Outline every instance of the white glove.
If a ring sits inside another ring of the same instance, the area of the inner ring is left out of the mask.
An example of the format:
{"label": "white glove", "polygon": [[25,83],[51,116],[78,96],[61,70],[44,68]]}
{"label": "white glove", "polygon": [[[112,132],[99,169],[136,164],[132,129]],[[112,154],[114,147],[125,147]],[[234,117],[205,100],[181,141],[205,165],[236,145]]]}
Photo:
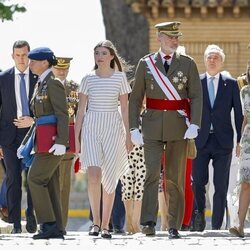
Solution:
{"label": "white glove", "polygon": [[17,155],[18,159],[24,158],[23,157],[21,154],[24,147],[24,146],[22,143],[17,150]]}
{"label": "white glove", "polygon": [[139,131],[139,129],[135,128],[137,129],[132,129],[134,130],[130,131],[131,135],[131,139],[133,144],[135,145],[139,145],[139,146],[144,144],[142,135]]}
{"label": "white glove", "polygon": [[190,125],[186,131],[184,137],[184,139],[193,139],[197,137],[198,135],[198,131],[199,127],[198,126],[194,124],[190,124]]}
{"label": "white glove", "polygon": [[64,145],[58,144],[54,144],[49,150],[48,152],[51,153],[53,152],[53,154],[58,156],[60,155],[64,155],[66,152],[66,147]]}

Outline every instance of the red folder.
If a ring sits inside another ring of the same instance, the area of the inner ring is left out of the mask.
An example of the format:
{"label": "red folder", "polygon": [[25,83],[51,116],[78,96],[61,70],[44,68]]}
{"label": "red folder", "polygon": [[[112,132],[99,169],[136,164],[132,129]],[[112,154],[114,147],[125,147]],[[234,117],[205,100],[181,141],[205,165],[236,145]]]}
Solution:
{"label": "red folder", "polygon": [[[37,125],[36,128],[36,136],[37,152],[39,153],[43,153],[48,152],[55,142],[55,140],[57,133],[57,124],[45,124],[41,125]],[[69,127],[69,147],[67,150],[67,152],[71,153],[75,153],[75,141],[74,128],[74,124],[69,124],[68,129]]]}

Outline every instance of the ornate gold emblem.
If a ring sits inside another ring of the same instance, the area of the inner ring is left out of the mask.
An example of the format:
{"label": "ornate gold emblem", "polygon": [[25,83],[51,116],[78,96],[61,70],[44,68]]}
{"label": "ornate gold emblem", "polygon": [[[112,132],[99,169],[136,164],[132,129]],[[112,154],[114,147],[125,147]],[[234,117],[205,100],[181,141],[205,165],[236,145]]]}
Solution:
{"label": "ornate gold emblem", "polygon": [[186,77],[182,71],[178,71],[177,74],[178,75],[176,75],[172,78],[172,82],[177,85],[177,89],[180,90],[184,89],[185,88],[185,84],[186,84],[188,80],[187,75]]}
{"label": "ornate gold emblem", "polygon": [[179,89],[177,90],[182,90],[184,88],[184,84],[180,83],[181,84],[178,84],[177,88]]}
{"label": "ornate gold emblem", "polygon": [[176,24],[175,23],[172,27],[173,30],[177,30],[178,29],[178,25]]}
{"label": "ornate gold emblem", "polygon": [[58,64],[64,64],[65,62],[65,60],[61,58],[59,59],[58,60]]}
{"label": "ornate gold emblem", "polygon": [[68,109],[68,113],[69,117],[73,116],[75,112],[74,108],[71,106],[69,106]]}
{"label": "ornate gold emblem", "polygon": [[182,71],[178,71],[177,74],[178,77],[182,77],[183,76],[183,72]]}
{"label": "ornate gold emblem", "polygon": [[79,102],[78,95],[77,91],[71,90],[69,94],[67,96],[68,113],[69,117],[73,116],[75,113],[77,108],[78,100]]}
{"label": "ornate gold emblem", "polygon": [[182,81],[184,82],[182,83],[186,83],[187,82],[187,78],[188,77],[184,76]]}
{"label": "ornate gold emblem", "polygon": [[177,76],[173,77],[173,83],[178,83],[179,80]]}

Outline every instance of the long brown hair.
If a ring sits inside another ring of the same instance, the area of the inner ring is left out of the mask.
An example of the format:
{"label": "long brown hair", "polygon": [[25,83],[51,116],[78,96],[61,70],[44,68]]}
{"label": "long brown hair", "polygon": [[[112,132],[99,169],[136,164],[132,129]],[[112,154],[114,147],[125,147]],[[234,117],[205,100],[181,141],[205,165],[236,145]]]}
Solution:
{"label": "long brown hair", "polygon": [[[105,40],[100,42],[94,47],[94,52],[97,48],[102,47],[103,47],[109,50],[110,54],[115,57],[111,60],[110,65],[110,67],[113,69],[115,69],[117,65],[118,70],[122,72],[126,72],[126,73],[131,71],[133,67],[134,66],[129,65],[118,53],[116,48],[113,43],[109,40]],[[98,66],[95,62],[94,70],[95,70],[99,67]]]}

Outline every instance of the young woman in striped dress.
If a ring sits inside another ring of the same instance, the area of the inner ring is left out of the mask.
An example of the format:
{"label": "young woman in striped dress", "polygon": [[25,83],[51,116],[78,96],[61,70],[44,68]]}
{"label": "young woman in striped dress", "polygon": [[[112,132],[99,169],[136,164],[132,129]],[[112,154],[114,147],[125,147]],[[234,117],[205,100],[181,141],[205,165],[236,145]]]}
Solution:
{"label": "young woman in striped dress", "polygon": [[[122,66],[126,66],[123,61],[118,55],[114,46],[110,41],[106,40],[97,44],[94,49],[95,66],[93,71],[88,74],[83,78],[79,91],[79,104],[75,126],[76,146],[77,152],[81,152],[80,157],[81,165],[83,169],[87,169],[88,177],[88,190],[89,200],[93,216],[93,224],[89,231],[89,235],[94,236],[99,236],[100,230],[102,238],[112,238],[108,230],[108,226],[113,205],[116,186],[121,176],[125,173],[129,166],[128,159],[128,152],[132,149],[133,145],[131,141],[128,123],[128,94],[131,90]],[[101,184],[103,189],[102,217],[100,213]],[[121,108],[121,116],[118,110],[118,105],[119,101]]]}

